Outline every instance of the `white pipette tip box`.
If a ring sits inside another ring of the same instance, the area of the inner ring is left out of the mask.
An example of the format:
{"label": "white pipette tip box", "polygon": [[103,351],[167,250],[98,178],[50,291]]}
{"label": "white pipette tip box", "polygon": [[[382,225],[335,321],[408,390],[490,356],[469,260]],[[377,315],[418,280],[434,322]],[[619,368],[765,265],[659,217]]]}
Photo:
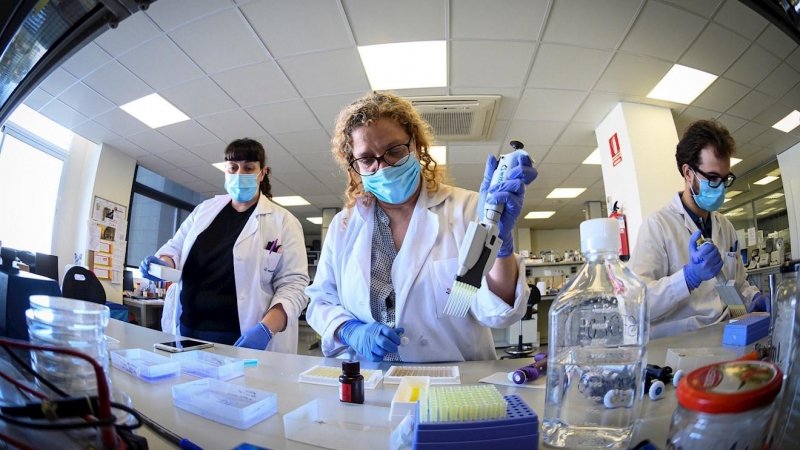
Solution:
{"label": "white pipette tip box", "polygon": [[389,420],[398,419],[402,419],[408,412],[414,417],[417,403],[420,394],[424,389],[428,389],[430,384],[430,377],[424,376],[407,376],[402,378],[397,390],[392,400],[391,405]]}
{"label": "white pipette tip box", "polygon": [[175,406],[208,419],[239,429],[247,429],[273,415],[277,412],[277,394],[210,378],[206,378],[187,383],[172,386],[173,402]]}
{"label": "white pipette tip box", "polygon": [[403,378],[408,376],[421,377],[430,377],[430,385],[455,384],[461,384],[459,370],[457,366],[391,366],[384,377],[384,384],[400,384]]}
{"label": "white pipette tip box", "polygon": [[[316,365],[305,371],[299,375],[299,382],[304,383],[333,386],[339,386],[339,377],[342,373],[341,368]],[[383,372],[379,370],[361,369],[361,373],[364,377],[364,385],[365,389],[375,389],[383,378]]]}
{"label": "white pipette tip box", "polygon": [[171,360],[180,362],[181,371],[186,374],[202,378],[212,378],[222,380],[229,380],[244,376],[245,359],[243,359],[229,357],[200,350],[197,351],[186,352],[171,354]]}
{"label": "white pipette tip box", "polygon": [[179,270],[157,264],[150,263],[148,270],[149,274],[161,279],[161,280],[175,282],[179,282],[181,277],[181,271]]}
{"label": "white pipette tip box", "polygon": [[148,382],[154,382],[178,376],[180,373],[180,363],[169,358],[141,349],[129,349],[127,350],[119,350],[111,352],[111,356],[112,366],[122,371]]}

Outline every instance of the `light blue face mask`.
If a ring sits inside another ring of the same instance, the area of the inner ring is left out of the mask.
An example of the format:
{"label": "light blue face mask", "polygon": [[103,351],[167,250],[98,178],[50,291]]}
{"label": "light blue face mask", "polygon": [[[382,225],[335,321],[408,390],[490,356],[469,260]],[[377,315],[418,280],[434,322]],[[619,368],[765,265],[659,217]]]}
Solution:
{"label": "light blue face mask", "polygon": [[[725,187],[722,183],[715,188],[710,187],[708,180],[700,179],[700,190],[699,194],[694,193],[694,189],[690,187],[696,204],[702,209],[709,212],[718,210],[723,204],[725,199]],[[697,178],[697,173],[693,171]]]}
{"label": "light blue face mask", "polygon": [[362,176],[362,181],[365,191],[370,192],[378,199],[386,203],[393,204],[401,204],[408,200],[416,191],[419,186],[421,167],[418,161],[412,153],[406,162],[399,166],[389,166],[381,169],[369,176]]}
{"label": "light blue face mask", "polygon": [[253,199],[257,192],[259,187],[258,182],[258,174],[233,174],[225,173],[225,188],[226,190],[234,201],[245,203]]}

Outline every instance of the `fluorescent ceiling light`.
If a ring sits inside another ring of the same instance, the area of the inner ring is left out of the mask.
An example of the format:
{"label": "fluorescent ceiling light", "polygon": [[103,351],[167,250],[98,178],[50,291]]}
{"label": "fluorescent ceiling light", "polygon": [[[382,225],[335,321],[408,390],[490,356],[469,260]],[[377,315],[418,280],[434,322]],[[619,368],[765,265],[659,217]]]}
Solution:
{"label": "fluorescent ceiling light", "polygon": [[599,148],[597,148],[581,163],[584,164],[589,164],[600,165],[601,163],[600,153],[599,152]]}
{"label": "fluorescent ceiling light", "polygon": [[800,112],[794,110],[778,122],[771,127],[787,133],[791,131],[797,127],[800,123]]}
{"label": "fluorescent ceiling light", "polygon": [[779,168],[776,169],[768,173],[767,175],[772,176],[780,176],[781,172]]}
{"label": "fluorescent ceiling light", "polygon": [[734,191],[730,191],[726,192],[726,197],[728,198],[732,198],[743,193],[743,191],[733,190]]}
{"label": "fluorescent ceiling light", "polygon": [[767,196],[765,198],[776,199],[783,197],[785,194],[781,192],[777,193],[774,193]]}
{"label": "fluorescent ceiling light", "polygon": [[555,211],[533,211],[535,212],[530,212],[523,218],[526,219],[545,219],[549,218],[555,214]]}
{"label": "fluorescent ceiling light", "polygon": [[159,95],[154,93],[123,105],[120,108],[134,117],[152,128],[157,128],[184,121],[189,120],[189,117],[166,100]]}
{"label": "fluorescent ceiling light", "polygon": [[732,199],[729,198],[725,198],[724,201],[724,203],[726,203]]}
{"label": "fluorescent ceiling light", "polygon": [[358,50],[372,89],[377,90],[388,90],[435,87],[443,87],[447,85],[447,60],[446,41],[420,41],[416,42],[395,43],[364,46],[359,46]]}
{"label": "fluorescent ceiling light", "polygon": [[743,159],[735,158],[730,158],[730,167],[732,167],[741,162],[742,160]]}
{"label": "fluorescent ceiling light", "polygon": [[310,222],[315,224],[317,225],[321,225],[323,220],[322,217],[307,217],[306,219]]}
{"label": "fluorescent ceiling light", "polygon": [[773,199],[766,201],[765,204],[766,205],[774,204],[779,202],[779,200],[777,199]]}
{"label": "fluorescent ceiling light", "polygon": [[217,163],[213,163],[212,166],[213,166],[220,170],[224,172],[226,172],[226,162],[221,162]]}
{"label": "fluorescent ceiling light", "polygon": [[273,197],[272,201],[282,206],[298,206],[309,205],[310,203],[303,198],[299,196],[283,196],[281,197]]}
{"label": "fluorescent ceiling light", "polygon": [[52,143],[65,150],[69,150],[74,133],[67,128],[32,109],[24,104],[20,104],[9,117],[8,121]]}
{"label": "fluorescent ceiling light", "polygon": [[716,75],[705,72],[685,66],[675,64],[647,96],[648,98],[668,101],[676,103],[689,104],[704,91],[711,84],[717,79]]}
{"label": "fluorescent ceiling light", "polygon": [[765,185],[770,183],[778,179],[778,177],[774,176],[767,176],[755,182],[754,183],[754,184],[761,185]]}
{"label": "fluorescent ceiling light", "polygon": [[428,150],[428,152],[434,161],[435,161],[440,165],[447,165],[447,146],[431,146]]}
{"label": "fluorescent ceiling light", "polygon": [[546,198],[574,198],[578,196],[586,190],[586,188],[556,188],[549,194],[548,194]]}

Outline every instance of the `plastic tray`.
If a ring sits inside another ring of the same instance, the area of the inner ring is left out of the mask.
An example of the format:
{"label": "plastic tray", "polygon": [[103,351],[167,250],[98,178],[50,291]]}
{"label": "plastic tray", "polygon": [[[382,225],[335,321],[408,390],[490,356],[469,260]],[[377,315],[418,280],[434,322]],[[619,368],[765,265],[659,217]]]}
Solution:
{"label": "plastic tray", "polygon": [[402,419],[408,412],[412,415],[416,415],[416,405],[418,402],[418,398],[413,398],[415,388],[419,394],[420,390],[429,388],[430,382],[430,377],[423,377],[405,376],[402,380],[392,400],[391,404],[390,419]]}
{"label": "plastic tray", "polygon": [[244,365],[245,361],[243,359],[233,358],[204,351],[199,350],[197,351],[185,352],[172,354],[171,359],[180,363],[181,370],[183,373],[203,378],[212,378],[222,380],[228,380],[240,377],[244,375]]}
{"label": "plastic tray", "polygon": [[239,429],[247,429],[273,415],[277,412],[277,397],[275,393],[254,389],[214,379],[206,378],[172,387],[173,403],[177,407],[206,418]]}
{"label": "plastic tray", "polygon": [[152,382],[174,377],[180,374],[180,365],[177,361],[173,361],[169,358],[141,349],[131,349],[127,350],[120,350],[111,352],[112,366],[122,371],[146,381]]}
{"label": "plastic tray", "polygon": [[453,384],[460,384],[460,376],[458,366],[391,366],[384,377],[384,383],[389,384],[399,384],[404,376],[423,376],[430,377],[430,385]]}
{"label": "plastic tray", "polygon": [[712,348],[672,348],[668,349],[665,365],[671,367],[673,371],[682,370],[689,372],[699,367],[714,363],[733,360],[739,356],[730,351],[717,346]]}
{"label": "plastic tray", "polygon": [[399,420],[385,420],[389,415],[389,408],[370,405],[358,405],[323,399],[316,399],[283,416],[285,438],[321,447],[342,450],[369,450],[381,448],[390,448],[390,435],[400,422]]}
{"label": "plastic tray", "polygon": [[[341,368],[317,365],[303,372],[299,376],[299,382],[322,385],[333,386],[339,386],[339,377],[342,373]],[[383,372],[380,370],[361,369],[361,373],[364,377],[364,385],[365,389],[375,389],[383,378]]]}

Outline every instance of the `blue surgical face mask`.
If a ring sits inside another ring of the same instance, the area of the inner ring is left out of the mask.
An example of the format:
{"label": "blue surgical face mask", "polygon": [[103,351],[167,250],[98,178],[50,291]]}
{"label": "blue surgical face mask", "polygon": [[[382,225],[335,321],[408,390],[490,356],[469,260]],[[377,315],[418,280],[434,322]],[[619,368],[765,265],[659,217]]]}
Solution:
{"label": "blue surgical face mask", "polygon": [[421,167],[418,161],[412,152],[406,162],[399,166],[388,166],[381,169],[369,176],[362,176],[362,181],[365,191],[370,192],[378,199],[386,203],[393,204],[401,204],[408,200],[416,191],[419,186]]}
{"label": "blue surgical face mask", "polygon": [[[722,183],[715,188],[710,187],[708,180],[700,179],[700,185],[699,194],[693,192],[695,191],[690,187],[696,204],[702,209],[706,211],[716,211],[723,205],[725,198],[725,187]],[[696,171],[694,176],[697,177]]]}
{"label": "blue surgical face mask", "polygon": [[225,188],[226,190],[234,201],[245,203],[253,199],[257,192],[259,187],[258,174],[233,174],[225,173]]}

